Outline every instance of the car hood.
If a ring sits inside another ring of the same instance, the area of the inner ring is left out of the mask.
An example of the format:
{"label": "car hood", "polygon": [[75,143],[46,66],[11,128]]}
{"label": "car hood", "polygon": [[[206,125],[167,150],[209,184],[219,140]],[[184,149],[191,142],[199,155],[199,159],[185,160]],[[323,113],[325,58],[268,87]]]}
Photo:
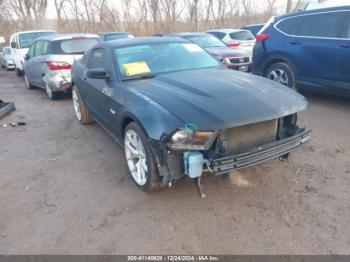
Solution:
{"label": "car hood", "polygon": [[152,79],[138,80],[127,82],[127,86],[145,95],[162,106],[175,115],[185,123],[193,124],[201,129],[221,129],[274,119],[298,112],[307,108],[307,102],[304,97],[300,95],[296,92],[286,87],[264,78],[245,73],[223,69],[202,69],[200,70],[193,70],[163,74]]}
{"label": "car hood", "polygon": [[247,57],[249,56],[247,52],[242,50],[235,50],[228,47],[209,47],[211,48],[206,48],[205,50],[212,55],[223,58],[226,57]]}

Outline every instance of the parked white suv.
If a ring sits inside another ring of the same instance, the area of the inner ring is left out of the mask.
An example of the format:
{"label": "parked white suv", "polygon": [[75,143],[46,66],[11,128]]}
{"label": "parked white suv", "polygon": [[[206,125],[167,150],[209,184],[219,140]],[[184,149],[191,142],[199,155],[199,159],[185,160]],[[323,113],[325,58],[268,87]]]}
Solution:
{"label": "parked white suv", "polygon": [[256,41],[255,37],[249,30],[237,29],[214,29],[216,30],[211,30],[206,32],[216,37],[225,43],[231,48],[235,49],[239,49],[245,51],[249,54],[250,57],[252,57],[252,52]]}
{"label": "parked white suv", "polygon": [[28,31],[18,32],[13,34],[10,39],[11,53],[17,74],[19,76],[23,75],[23,64],[30,45],[32,44],[34,40],[42,36],[44,36],[54,34],[58,34],[54,31],[50,30],[37,30],[35,31]]}

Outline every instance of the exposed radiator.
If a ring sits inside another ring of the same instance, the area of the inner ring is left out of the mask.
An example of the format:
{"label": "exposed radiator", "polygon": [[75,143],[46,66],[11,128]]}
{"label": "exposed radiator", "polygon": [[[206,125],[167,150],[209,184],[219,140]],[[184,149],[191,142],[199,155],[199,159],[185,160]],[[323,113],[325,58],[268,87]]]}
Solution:
{"label": "exposed radiator", "polygon": [[267,144],[276,141],[277,126],[278,120],[276,119],[274,120],[261,122],[232,128],[224,130],[221,135],[221,139],[223,143],[223,145],[227,152],[238,153],[243,153],[248,151],[261,145]]}

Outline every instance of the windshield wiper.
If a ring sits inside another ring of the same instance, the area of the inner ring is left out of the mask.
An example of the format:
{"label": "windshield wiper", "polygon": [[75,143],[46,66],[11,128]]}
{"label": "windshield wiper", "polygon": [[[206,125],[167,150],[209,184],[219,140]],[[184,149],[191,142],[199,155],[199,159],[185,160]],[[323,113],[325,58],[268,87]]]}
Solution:
{"label": "windshield wiper", "polygon": [[122,81],[138,80],[141,79],[149,79],[153,78],[157,76],[157,74],[151,73],[147,74],[145,74],[136,76],[123,78]]}

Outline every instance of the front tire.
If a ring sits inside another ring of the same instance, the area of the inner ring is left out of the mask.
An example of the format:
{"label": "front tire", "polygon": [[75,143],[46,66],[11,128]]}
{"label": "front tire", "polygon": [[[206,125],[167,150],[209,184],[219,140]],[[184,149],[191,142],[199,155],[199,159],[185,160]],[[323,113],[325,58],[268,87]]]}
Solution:
{"label": "front tire", "polygon": [[17,76],[23,76],[24,74],[23,70],[21,70],[16,67],[15,69],[16,71]]}
{"label": "front tire", "polygon": [[75,114],[77,118],[80,122],[82,124],[89,124],[94,122],[94,121],[91,115],[90,111],[81,98],[80,94],[76,86],[73,86],[72,91],[73,106],[74,108]]}
{"label": "front tire", "polygon": [[146,192],[150,192],[155,190],[160,187],[160,177],[158,171],[156,162],[150,146],[148,142],[147,136],[141,127],[137,123],[131,122],[126,128],[124,134],[125,153],[127,162],[129,169],[131,175],[135,184],[142,190]]}
{"label": "front tire", "polygon": [[270,66],[267,70],[265,74],[265,77],[270,79],[281,84],[289,87],[294,90],[296,90],[296,78],[294,70],[286,63],[281,62],[283,63],[276,63]]}

